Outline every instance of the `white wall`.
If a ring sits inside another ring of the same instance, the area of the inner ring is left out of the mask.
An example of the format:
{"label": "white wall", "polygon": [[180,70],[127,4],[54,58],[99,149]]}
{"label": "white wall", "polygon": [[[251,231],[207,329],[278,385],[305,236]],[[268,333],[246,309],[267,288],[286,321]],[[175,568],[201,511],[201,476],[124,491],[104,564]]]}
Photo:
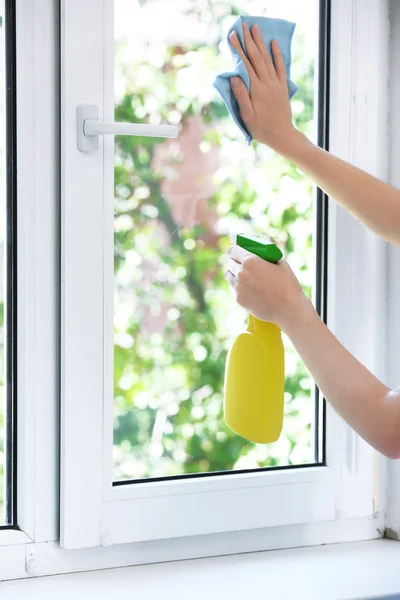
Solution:
{"label": "white wall", "polygon": [[[391,63],[390,68],[390,92],[389,125],[390,145],[389,182],[400,189],[400,2],[396,0],[390,0],[391,39],[390,46]],[[389,246],[388,251],[388,299],[387,338],[389,350],[387,354],[387,384],[393,387],[400,386],[400,249]],[[400,541],[400,510],[399,506],[400,492],[400,461],[390,461],[387,470],[388,496],[386,534],[391,537],[397,537]]]}

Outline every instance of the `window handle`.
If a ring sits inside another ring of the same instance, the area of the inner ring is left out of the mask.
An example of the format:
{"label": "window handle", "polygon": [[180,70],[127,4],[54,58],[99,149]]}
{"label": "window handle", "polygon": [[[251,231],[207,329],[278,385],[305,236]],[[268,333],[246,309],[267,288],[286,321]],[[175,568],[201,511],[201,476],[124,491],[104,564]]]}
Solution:
{"label": "window handle", "polygon": [[124,135],[167,138],[176,138],[178,135],[178,127],[169,125],[156,125],[106,121],[100,121],[98,118],[98,107],[95,105],[83,104],[77,106],[77,145],[79,151],[88,153],[97,150],[99,145],[98,135]]}

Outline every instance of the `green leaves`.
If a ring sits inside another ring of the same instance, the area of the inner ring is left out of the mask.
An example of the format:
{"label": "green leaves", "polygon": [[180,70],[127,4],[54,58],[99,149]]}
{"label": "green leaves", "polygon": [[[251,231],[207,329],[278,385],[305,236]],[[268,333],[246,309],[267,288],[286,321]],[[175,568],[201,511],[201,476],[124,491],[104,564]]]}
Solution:
{"label": "green leaves", "polygon": [[[212,76],[222,68],[217,46],[195,43],[176,46],[158,40],[152,48],[151,61],[144,48],[126,63],[120,51],[116,72],[125,90],[115,106],[116,120],[140,122],[168,122],[180,125],[181,133],[178,140],[166,141],[150,138],[116,137],[115,172],[115,401],[114,456],[116,478],[123,479],[274,466],[312,460],[310,445],[310,424],[312,419],[311,384],[304,366],[288,343],[286,354],[286,415],[283,433],[278,443],[270,446],[255,446],[231,432],[224,423],[222,400],[226,354],[235,336],[245,325],[246,314],[236,304],[224,278],[224,253],[229,245],[229,229],[250,230],[257,235],[266,232],[284,247],[285,253],[309,293],[311,284],[312,189],[307,179],[294,167],[260,145],[246,146],[222,103],[211,88]],[[308,132],[313,114],[313,57],[302,54],[294,58],[301,87],[294,112],[296,126]],[[216,18],[207,16],[195,2],[192,7],[199,19]]]}

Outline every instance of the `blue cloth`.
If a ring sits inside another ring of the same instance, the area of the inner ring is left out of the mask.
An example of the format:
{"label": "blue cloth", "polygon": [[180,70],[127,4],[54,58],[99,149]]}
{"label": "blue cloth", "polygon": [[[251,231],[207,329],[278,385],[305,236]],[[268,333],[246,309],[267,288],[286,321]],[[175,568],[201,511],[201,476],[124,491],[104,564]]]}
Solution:
{"label": "blue cloth", "polygon": [[246,68],[240,56],[232,46],[229,40],[229,36],[232,31],[236,32],[240,40],[243,49],[245,50],[243,31],[243,21],[247,23],[250,29],[254,25],[259,25],[266,47],[271,57],[271,43],[274,39],[278,42],[286,68],[290,101],[299,89],[290,79],[291,59],[291,44],[293,35],[295,28],[295,24],[286,20],[262,17],[254,17],[240,15],[228,31],[227,39],[235,65],[235,70],[218,75],[213,84],[221,96],[227,107],[233,119],[243,133],[248,143],[252,142],[252,138],[241,118],[238,104],[232,93],[230,85],[230,78],[233,76],[240,76],[250,93],[250,79]]}

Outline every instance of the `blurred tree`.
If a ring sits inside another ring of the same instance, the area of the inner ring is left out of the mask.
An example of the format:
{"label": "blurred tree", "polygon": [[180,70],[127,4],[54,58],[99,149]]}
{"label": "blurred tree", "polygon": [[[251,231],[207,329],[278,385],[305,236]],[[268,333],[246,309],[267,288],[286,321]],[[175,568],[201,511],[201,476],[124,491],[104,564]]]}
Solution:
{"label": "blurred tree", "polygon": [[[124,60],[124,43],[117,46],[116,71],[125,88],[115,107],[116,120],[147,123],[168,122],[179,124],[181,135],[176,142],[148,138],[122,137],[116,139],[115,168],[115,399],[114,459],[116,479],[152,477],[308,462],[313,460],[310,443],[311,401],[311,382],[304,366],[287,342],[286,414],[284,431],[278,444],[258,447],[232,433],[223,423],[222,394],[226,352],[234,336],[244,323],[244,313],[236,307],[224,279],[221,258],[229,243],[226,233],[230,227],[249,227],[257,233],[266,232],[282,244],[306,291],[311,292],[312,186],[296,168],[255,143],[247,149],[221,101],[211,89],[210,73],[218,73],[221,63],[219,47],[227,17],[238,14],[238,9],[227,2],[189,1],[188,14],[218,30],[213,43],[190,41],[181,44],[149,41],[149,45]],[[313,57],[303,55],[300,35],[293,61],[301,88],[292,105],[296,127],[310,134],[314,107]]]}

